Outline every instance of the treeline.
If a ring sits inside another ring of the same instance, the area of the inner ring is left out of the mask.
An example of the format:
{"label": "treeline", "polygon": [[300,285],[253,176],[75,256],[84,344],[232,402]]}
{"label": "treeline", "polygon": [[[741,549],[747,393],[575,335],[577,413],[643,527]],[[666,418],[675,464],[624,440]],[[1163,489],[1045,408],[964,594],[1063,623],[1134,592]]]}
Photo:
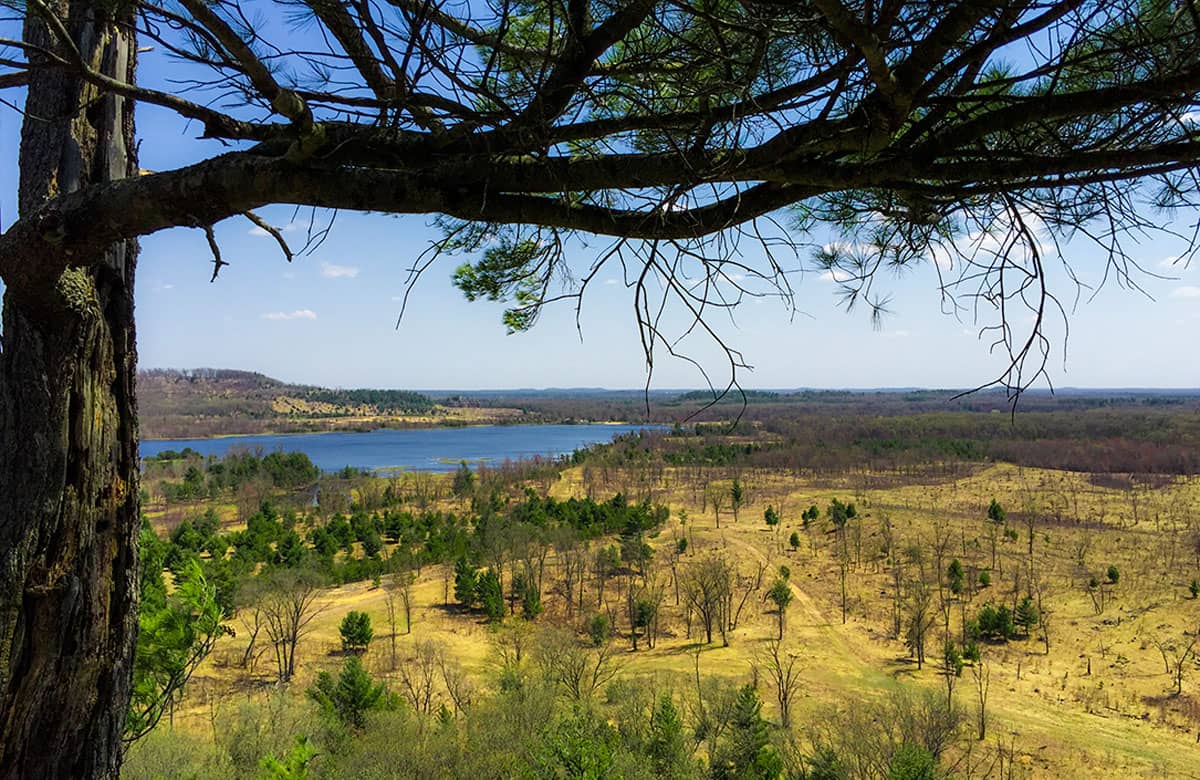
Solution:
{"label": "treeline", "polygon": [[412,391],[373,389],[334,389],[296,386],[290,389],[299,391],[298,396],[306,400],[327,403],[339,406],[360,406],[365,405],[373,407],[380,413],[419,413],[431,410],[434,406],[433,400],[426,395]]}
{"label": "treeline", "polygon": [[775,468],[807,473],[899,470],[939,463],[1008,462],[1026,466],[1103,473],[1166,474],[1200,474],[1200,415],[1193,411],[1129,408],[1098,409],[1087,412],[1021,411],[1015,416],[965,411],[890,415],[824,414],[777,405],[750,406],[732,434],[728,424],[709,422],[628,437],[576,459],[608,462],[614,465],[644,463],[650,450],[665,464]]}

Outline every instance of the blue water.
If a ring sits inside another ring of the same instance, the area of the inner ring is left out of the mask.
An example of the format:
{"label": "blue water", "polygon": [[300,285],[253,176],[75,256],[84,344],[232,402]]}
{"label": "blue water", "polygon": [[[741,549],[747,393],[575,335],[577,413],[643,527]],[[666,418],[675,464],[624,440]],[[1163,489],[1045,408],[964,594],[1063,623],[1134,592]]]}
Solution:
{"label": "blue water", "polygon": [[216,439],[187,439],[142,441],[140,449],[142,457],[149,457],[166,450],[181,450],[188,446],[203,455],[223,456],[232,450],[244,450],[264,454],[274,451],[304,452],[321,470],[332,471],[348,466],[364,469],[404,469],[428,471],[452,471],[460,462],[498,464],[504,461],[537,456],[560,456],[593,444],[611,441],[615,436],[655,426],[597,425],[527,425],[395,430],[383,429],[370,432],[235,436]]}

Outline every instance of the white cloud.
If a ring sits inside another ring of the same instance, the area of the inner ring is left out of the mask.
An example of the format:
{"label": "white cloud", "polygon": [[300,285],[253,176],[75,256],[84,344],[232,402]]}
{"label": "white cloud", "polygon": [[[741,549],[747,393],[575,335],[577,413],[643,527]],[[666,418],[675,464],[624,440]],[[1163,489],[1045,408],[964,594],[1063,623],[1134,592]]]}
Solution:
{"label": "white cloud", "polygon": [[1182,122],[1196,125],[1200,125],[1200,111],[1194,111],[1183,114],[1180,118]]}
{"label": "white cloud", "polygon": [[[972,231],[953,240],[931,246],[929,259],[943,272],[951,272],[965,257],[969,262],[973,257],[984,263],[1000,254],[1007,254],[1015,261],[1028,261],[1031,257],[1031,249],[1035,249],[1043,257],[1055,251],[1046,223],[1034,212],[1020,208],[1019,221],[1007,214],[999,215],[983,228]],[[1030,237],[1034,246],[1029,247]]]}
{"label": "white cloud", "polygon": [[395,302],[403,302],[404,300],[404,296],[402,295],[393,295],[392,297],[391,295],[391,300]]}
{"label": "white cloud", "polygon": [[167,283],[162,285],[162,289],[167,290],[169,290],[174,289],[175,285],[170,283]]}
{"label": "white cloud", "polygon": [[290,280],[295,278],[295,274],[292,272],[285,272],[281,274],[282,278]]}
{"label": "white cloud", "polygon": [[316,320],[317,316],[315,312],[309,309],[300,309],[290,312],[275,312],[265,313],[261,315],[262,319],[274,321],[301,320]]}
{"label": "white cloud", "polygon": [[615,278],[607,278],[604,282],[605,285],[616,285],[620,282]]}
{"label": "white cloud", "polygon": [[854,275],[850,272],[835,268],[827,270],[821,273],[818,278],[823,281],[843,283],[853,279]]}
{"label": "white cloud", "polygon": [[359,267],[341,265],[324,262],[321,265],[321,272],[323,276],[330,279],[345,278],[356,278],[359,273]]}
{"label": "white cloud", "polygon": [[1191,259],[1184,255],[1172,255],[1162,259],[1157,265],[1160,268],[1170,273],[1177,274],[1187,271],[1192,267]]}
{"label": "white cloud", "polygon": [[1189,299],[1200,299],[1200,286],[1183,286],[1177,288],[1170,293],[1170,298]]}
{"label": "white cloud", "polygon": [[943,271],[949,272],[953,270],[955,256],[947,247],[940,245],[935,245],[930,248],[932,261],[938,267]]}
{"label": "white cloud", "polygon": [[886,338],[906,338],[910,336],[910,331],[903,329],[896,329],[898,330],[888,331],[881,334]]}

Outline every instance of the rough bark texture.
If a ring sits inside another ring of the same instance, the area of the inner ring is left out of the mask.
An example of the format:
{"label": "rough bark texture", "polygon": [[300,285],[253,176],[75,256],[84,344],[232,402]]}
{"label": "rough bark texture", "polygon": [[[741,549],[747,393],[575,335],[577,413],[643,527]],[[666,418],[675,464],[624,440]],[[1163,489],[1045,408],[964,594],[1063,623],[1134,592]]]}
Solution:
{"label": "rough bark texture", "polygon": [[[5,292],[0,378],[0,547],[0,778],[101,778],[117,776],[136,634],[138,499],[138,464],[134,385],[136,366],[132,295],[137,243],[124,241],[101,253],[89,267],[71,268],[44,289],[10,288]],[[96,183],[136,175],[132,104],[117,96],[100,97],[94,88],[56,68],[31,74],[20,155],[20,212],[25,217],[51,197]],[[133,82],[135,39],[106,19],[96,17],[98,4],[75,1],[49,4],[65,21],[82,56],[99,71]],[[44,23],[31,16],[24,33],[28,41],[56,49]]]}

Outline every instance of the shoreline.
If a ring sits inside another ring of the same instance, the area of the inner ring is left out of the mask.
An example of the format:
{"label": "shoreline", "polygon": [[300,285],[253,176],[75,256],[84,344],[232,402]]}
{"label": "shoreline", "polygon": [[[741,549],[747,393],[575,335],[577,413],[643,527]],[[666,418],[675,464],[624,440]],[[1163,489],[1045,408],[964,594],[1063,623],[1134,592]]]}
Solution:
{"label": "shoreline", "polygon": [[671,423],[635,422],[616,420],[582,422],[574,421],[501,423],[497,422],[469,423],[458,425],[410,425],[394,427],[384,425],[365,430],[355,428],[314,430],[310,431],[265,431],[249,433],[225,433],[195,436],[159,437],[139,437],[140,442],[216,441],[231,438],[242,438],[262,436],[290,436],[336,434],[367,434],[381,430],[397,431],[412,430],[449,430],[490,427],[545,426],[564,426],[577,427],[600,426],[644,426],[648,428],[669,428]]}

